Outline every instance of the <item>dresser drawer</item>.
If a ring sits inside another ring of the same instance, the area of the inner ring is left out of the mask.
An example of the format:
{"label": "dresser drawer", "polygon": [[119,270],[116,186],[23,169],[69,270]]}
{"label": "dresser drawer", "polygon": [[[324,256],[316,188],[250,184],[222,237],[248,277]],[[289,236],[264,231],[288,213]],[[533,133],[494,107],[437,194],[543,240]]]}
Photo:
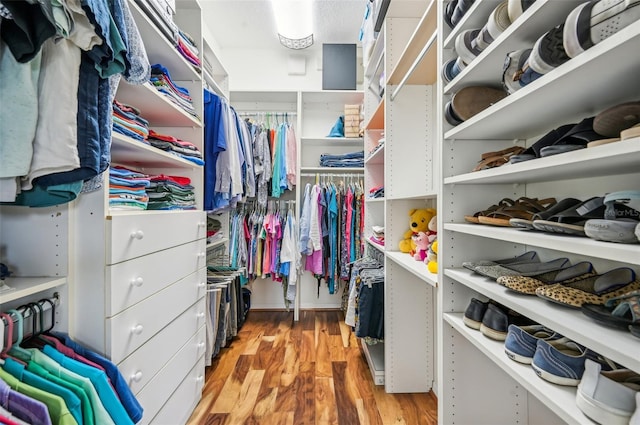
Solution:
{"label": "dresser drawer", "polygon": [[176,212],[147,212],[143,214],[121,215],[107,216],[107,233],[106,264],[115,264],[127,260],[206,237],[206,216],[204,211],[180,211]]}
{"label": "dresser drawer", "polygon": [[[156,375],[175,353],[176,349],[183,346],[189,340],[191,335],[205,323],[205,301],[203,297],[183,313],[118,365],[120,371],[127,381],[132,391],[136,394]],[[204,354],[205,350],[206,336],[203,331],[196,334],[199,338],[196,342],[198,354]]]}
{"label": "dresser drawer", "polygon": [[[163,407],[183,381],[187,380],[191,382],[193,393],[199,384],[197,380],[198,376],[204,381],[204,372],[203,351],[199,349],[198,342],[205,336],[205,327],[203,326],[193,338],[183,347],[176,354],[136,396],[144,410],[144,416],[140,424],[149,423]],[[178,424],[178,422],[166,422]]]}
{"label": "dresser drawer", "polygon": [[[106,286],[107,290],[105,316],[110,317],[153,294],[172,283],[206,266],[206,238],[192,242],[106,267]],[[204,288],[206,284],[206,279],[201,282]]]}
{"label": "dresser drawer", "polygon": [[[204,383],[204,355],[194,367],[176,390],[167,401],[151,422],[153,425],[184,424],[188,421],[202,395],[202,390]],[[146,420],[143,418],[142,423]]]}
{"label": "dresser drawer", "polygon": [[189,307],[201,298],[207,290],[199,285],[205,279],[206,272],[204,268],[199,271],[188,276],[169,286],[122,312],[106,320],[106,345],[109,356],[114,363],[118,364],[144,343],[161,330]]}

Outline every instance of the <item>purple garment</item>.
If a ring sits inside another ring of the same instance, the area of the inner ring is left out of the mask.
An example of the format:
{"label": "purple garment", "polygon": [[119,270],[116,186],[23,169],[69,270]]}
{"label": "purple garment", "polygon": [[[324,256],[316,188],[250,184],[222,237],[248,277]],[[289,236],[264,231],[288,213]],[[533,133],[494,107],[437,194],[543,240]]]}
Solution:
{"label": "purple garment", "polygon": [[18,392],[12,389],[0,378],[0,405],[12,414],[17,418],[34,425],[38,424],[47,425],[51,425],[51,419],[50,419],[47,406],[43,403],[39,401]]}

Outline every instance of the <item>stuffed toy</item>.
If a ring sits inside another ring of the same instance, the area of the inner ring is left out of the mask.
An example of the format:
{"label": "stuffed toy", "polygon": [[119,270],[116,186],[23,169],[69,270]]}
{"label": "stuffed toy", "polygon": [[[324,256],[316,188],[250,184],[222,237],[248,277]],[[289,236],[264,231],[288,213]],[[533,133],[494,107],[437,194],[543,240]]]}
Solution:
{"label": "stuffed toy", "polygon": [[428,231],[426,231],[427,236],[430,244],[437,239],[437,215],[434,215],[431,219],[428,224]]}
{"label": "stuffed toy", "polygon": [[404,253],[415,253],[416,247],[411,237],[419,232],[428,232],[428,225],[432,217],[436,215],[436,210],[432,208],[427,209],[414,209],[410,210],[409,215],[410,216],[409,223],[410,229],[404,233],[403,238],[399,244],[399,250]]}
{"label": "stuffed toy", "polygon": [[427,254],[430,243],[430,241],[426,232],[419,232],[411,237],[416,246],[415,252],[412,257],[417,261],[424,262],[426,263]]}
{"label": "stuffed toy", "polygon": [[430,272],[435,274],[438,270],[437,256],[438,250],[438,243],[437,239],[432,242],[429,248],[427,256],[427,267]]}

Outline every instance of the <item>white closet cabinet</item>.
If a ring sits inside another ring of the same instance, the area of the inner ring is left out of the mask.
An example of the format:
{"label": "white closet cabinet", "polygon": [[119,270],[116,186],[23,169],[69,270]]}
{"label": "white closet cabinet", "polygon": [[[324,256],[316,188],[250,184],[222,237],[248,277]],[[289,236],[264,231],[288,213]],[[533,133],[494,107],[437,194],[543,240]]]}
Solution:
{"label": "white closet cabinet", "polygon": [[386,392],[428,392],[434,385],[435,365],[436,275],[428,272],[426,265],[399,251],[398,244],[409,227],[409,211],[413,208],[435,207],[438,194],[437,127],[435,104],[436,2],[391,2],[391,4],[365,70],[365,153],[370,152],[383,136],[385,140],[384,148],[365,158],[365,191],[384,184],[385,199],[371,199],[366,202],[366,237],[370,237],[372,224],[385,226],[385,248],[368,241],[370,248],[384,252],[385,274],[385,336],[384,349],[363,345],[375,382],[384,383]]}
{"label": "white closet cabinet", "polygon": [[[640,372],[639,341],[629,333],[603,327],[576,310],[553,304],[539,298],[513,295],[500,285],[471,273],[461,267],[463,261],[511,257],[529,250],[536,250],[543,260],[567,256],[572,262],[591,261],[599,274],[619,266],[629,266],[640,271],[640,245],[616,244],[575,237],[464,223],[463,216],[483,209],[505,197],[516,199],[521,196],[562,199],[568,197],[583,199],[625,189],[637,189],[640,179],[637,165],[640,158],[640,145],[636,139],[471,173],[482,152],[499,150],[514,144],[529,146],[549,131],[563,124],[574,123],[619,103],[637,100],[639,92],[637,47],[640,42],[640,22],[636,22],[456,127],[447,124],[442,114],[443,106],[458,89],[475,84],[500,86],[503,62],[508,51],[531,47],[541,35],[564,20],[570,11],[582,2],[538,0],[448,85],[439,84],[438,114],[442,125],[441,167],[443,178],[438,205],[441,213],[439,217],[440,264],[438,304],[442,313],[438,322],[438,378],[439,422],[443,424],[470,423],[592,423],[575,405],[576,388],[558,386],[539,378],[529,366],[514,362],[505,355],[503,343],[491,340],[462,324],[463,313],[472,296],[493,299],[634,371]],[[481,27],[499,1],[477,1],[452,31],[441,20],[446,3],[439,3],[438,15],[440,64],[452,58],[454,38],[465,29]]]}
{"label": "white closet cabinet", "polygon": [[[206,217],[203,211],[203,167],[113,132],[112,142],[112,165],[120,165],[152,175],[162,174],[189,177],[196,193],[197,211],[120,211],[108,209],[108,172],[101,190],[80,196],[73,210],[71,241],[73,292],[72,334],[80,342],[105,355],[117,364],[144,409],[143,423],[184,423],[199,400],[204,381],[206,261]],[[164,97],[150,85],[136,86],[121,81],[115,99],[139,108],[153,130],[192,142],[204,153],[203,122],[186,113]],[[151,64],[160,63],[167,68],[176,84],[188,89],[198,116],[203,117],[202,76],[172,47],[133,0],[128,1],[142,36]],[[175,23],[184,29],[202,46],[202,12],[197,1],[177,1]]]}

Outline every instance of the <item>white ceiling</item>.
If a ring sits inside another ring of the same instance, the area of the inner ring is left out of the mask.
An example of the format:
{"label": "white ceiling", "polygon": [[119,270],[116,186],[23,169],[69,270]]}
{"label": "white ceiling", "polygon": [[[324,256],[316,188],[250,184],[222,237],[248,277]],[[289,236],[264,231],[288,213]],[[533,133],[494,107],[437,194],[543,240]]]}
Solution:
{"label": "white ceiling", "polygon": [[[200,0],[205,22],[214,37],[222,49],[233,48],[286,49],[279,44],[275,25],[270,0]],[[314,45],[308,49],[321,49],[322,43],[336,43],[359,44],[358,36],[366,5],[369,0],[313,0],[313,19]]]}

